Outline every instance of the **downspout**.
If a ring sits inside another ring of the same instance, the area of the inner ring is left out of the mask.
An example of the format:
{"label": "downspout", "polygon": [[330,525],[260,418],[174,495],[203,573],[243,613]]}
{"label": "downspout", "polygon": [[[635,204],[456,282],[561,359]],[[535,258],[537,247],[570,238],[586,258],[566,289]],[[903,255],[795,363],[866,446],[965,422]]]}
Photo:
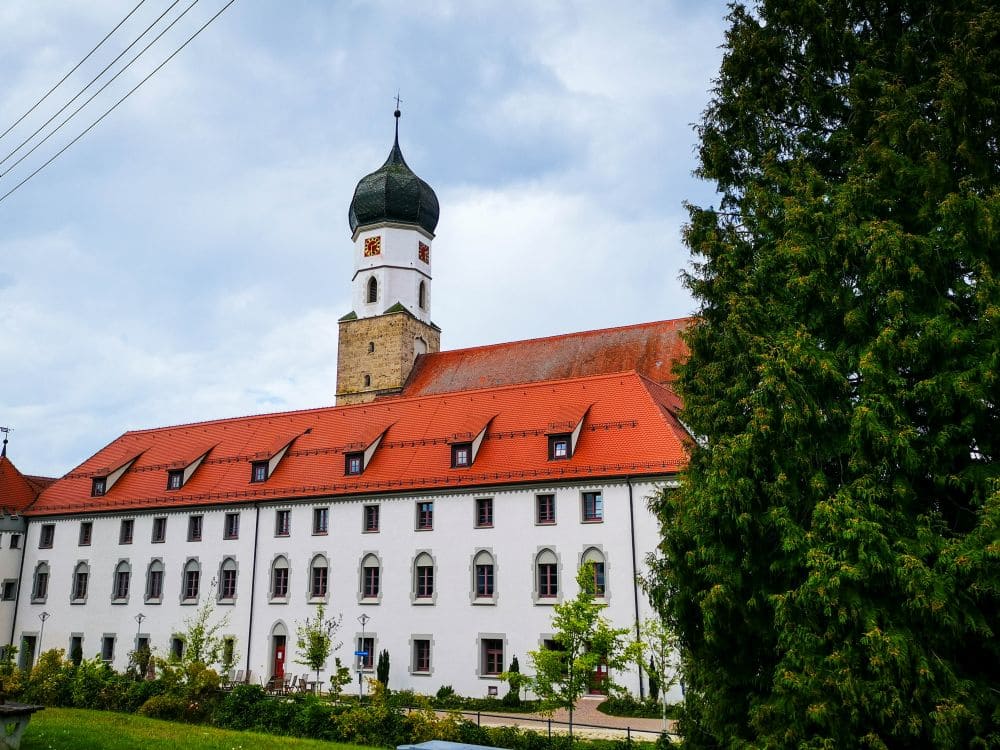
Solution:
{"label": "downspout", "polygon": [[247,641],[246,650],[246,673],[248,679],[250,671],[251,652],[253,643],[252,638],[253,620],[255,605],[256,569],[259,540],[259,520],[260,506],[258,502],[255,508],[256,513],[255,518],[255,528],[251,572],[251,581],[250,604]]}
{"label": "downspout", "polygon": [[15,600],[15,606],[14,615],[12,621],[9,645],[13,647],[16,630],[17,618],[20,601],[20,597],[22,586],[25,557],[25,553],[28,539],[28,530],[29,520],[25,516],[25,525],[21,548],[21,556],[17,581],[17,592]]}
{"label": "downspout", "polygon": [[[625,477],[628,488],[631,546],[633,595],[634,603],[634,618],[635,636],[638,643],[640,639],[640,625],[638,581],[637,558],[634,507],[633,487],[630,475]],[[643,665],[640,660],[638,664],[639,676],[639,686],[640,700],[644,700],[645,696],[643,677]]]}

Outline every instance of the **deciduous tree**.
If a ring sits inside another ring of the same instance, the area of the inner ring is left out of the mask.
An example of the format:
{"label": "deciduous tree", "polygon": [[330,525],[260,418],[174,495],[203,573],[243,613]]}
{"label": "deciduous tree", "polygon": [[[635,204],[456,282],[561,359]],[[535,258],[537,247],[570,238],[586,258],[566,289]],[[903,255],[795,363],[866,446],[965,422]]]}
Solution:
{"label": "deciduous tree", "polygon": [[[297,650],[295,662],[309,667],[315,672],[317,686],[319,682],[319,673],[326,663],[331,651],[339,649],[342,643],[334,641],[342,620],[342,615],[326,617],[324,604],[319,604],[314,615],[296,626]],[[333,681],[339,680],[341,667],[338,659]]]}
{"label": "deciduous tree", "polygon": [[1000,492],[997,461],[1000,435],[1000,12],[995,1],[762,0],[750,8],[734,3],[719,77],[700,127],[700,175],[715,182],[722,198],[719,209],[692,207],[685,238],[696,260],[687,282],[700,307],[679,381],[686,423],[699,439],[681,488],[656,500],[664,531],[653,596],[681,638],[687,706],[681,726],[689,747],[982,747],[999,745]]}

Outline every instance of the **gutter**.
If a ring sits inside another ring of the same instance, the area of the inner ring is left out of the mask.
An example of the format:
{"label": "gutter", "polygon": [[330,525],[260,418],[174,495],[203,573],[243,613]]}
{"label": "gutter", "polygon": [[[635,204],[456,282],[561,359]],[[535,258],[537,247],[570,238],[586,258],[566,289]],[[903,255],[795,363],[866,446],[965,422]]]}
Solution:
{"label": "gutter", "polygon": [[[626,476],[626,481],[628,486],[631,545],[632,573],[634,608],[634,622],[636,641],[640,640],[640,632],[638,580],[635,522],[633,488],[631,476]],[[645,692],[643,678],[643,666],[641,662],[638,664],[640,701],[645,698]]]}

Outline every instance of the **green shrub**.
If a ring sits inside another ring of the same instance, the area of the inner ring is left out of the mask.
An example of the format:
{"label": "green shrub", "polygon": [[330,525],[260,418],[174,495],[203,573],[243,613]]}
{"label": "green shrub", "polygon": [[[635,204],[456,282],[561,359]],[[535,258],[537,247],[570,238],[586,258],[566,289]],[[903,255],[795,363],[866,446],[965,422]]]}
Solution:
{"label": "green shrub", "polygon": [[103,704],[105,687],[115,674],[108,664],[97,658],[82,660],[79,666],[75,669],[70,686],[70,696],[73,707],[99,710],[105,708]]}
{"label": "green shrub", "polygon": [[598,706],[598,710],[606,715],[626,717],[649,718],[660,718],[662,714],[662,705],[650,699],[639,701],[630,695],[626,695],[609,697]]}
{"label": "green shrub", "polygon": [[306,699],[301,702],[295,715],[292,726],[292,733],[299,736],[325,740],[335,739],[334,717],[334,710],[330,703],[313,696],[306,696]]}
{"label": "green shrub", "polygon": [[69,705],[71,698],[71,686],[74,668],[70,662],[66,662],[63,657],[64,653],[63,649],[52,649],[42,653],[27,679],[22,691],[22,699],[31,703],[37,703],[49,706],[62,706]]}
{"label": "green shrub", "polygon": [[258,685],[243,684],[235,686],[231,692],[224,696],[217,706],[213,716],[213,723],[221,727],[239,730],[247,730],[257,725],[258,713],[260,705],[263,701],[267,700],[265,691]]}
{"label": "green shrub", "polygon": [[299,708],[298,702],[291,698],[276,698],[263,701],[258,707],[258,716],[255,728],[267,732],[278,734],[290,734]]}
{"label": "green shrub", "polygon": [[464,720],[458,723],[458,741],[466,744],[485,745],[491,745],[492,741],[488,731],[484,728],[471,721]]}
{"label": "green shrub", "polygon": [[183,697],[169,694],[162,694],[153,697],[146,701],[139,709],[137,713],[143,716],[175,721],[187,721],[191,716],[188,711],[190,705]]}

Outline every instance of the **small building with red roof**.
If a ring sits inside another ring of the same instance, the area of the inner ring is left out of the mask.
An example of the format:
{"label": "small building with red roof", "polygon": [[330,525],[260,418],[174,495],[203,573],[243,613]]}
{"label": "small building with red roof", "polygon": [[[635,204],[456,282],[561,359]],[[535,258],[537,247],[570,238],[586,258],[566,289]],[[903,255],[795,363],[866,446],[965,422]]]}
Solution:
{"label": "small building with red roof", "polygon": [[[0,459],[1,504],[21,520],[24,545],[11,639],[28,665],[42,649],[59,648],[99,656],[121,669],[135,649],[148,645],[161,655],[182,653],[184,622],[199,604],[211,599],[225,624],[230,668],[267,684],[296,673],[295,629],[321,605],[343,618],[338,638],[347,644],[334,655],[363,675],[372,675],[378,651],[391,653],[393,686],[430,694],[446,683],[467,696],[505,693],[499,677],[512,660],[551,642],[552,605],[577,595],[576,570],[592,563],[595,591],[614,624],[635,628],[651,611],[636,581],[646,573],[644,559],[658,544],[659,528],[646,499],[673,483],[685,464],[690,437],[678,417],[678,399],[671,389],[674,365],[687,354],[682,334],[690,320],[664,321],[451,351],[439,351],[439,329],[431,318],[431,247],[440,211],[434,191],[407,166],[400,149],[397,137],[385,165],[359,182],[348,212],[355,256],[353,309],[340,320],[337,406],[128,431],[46,487],[21,476],[5,458]],[[645,689],[640,673],[614,675],[637,695]]]}

